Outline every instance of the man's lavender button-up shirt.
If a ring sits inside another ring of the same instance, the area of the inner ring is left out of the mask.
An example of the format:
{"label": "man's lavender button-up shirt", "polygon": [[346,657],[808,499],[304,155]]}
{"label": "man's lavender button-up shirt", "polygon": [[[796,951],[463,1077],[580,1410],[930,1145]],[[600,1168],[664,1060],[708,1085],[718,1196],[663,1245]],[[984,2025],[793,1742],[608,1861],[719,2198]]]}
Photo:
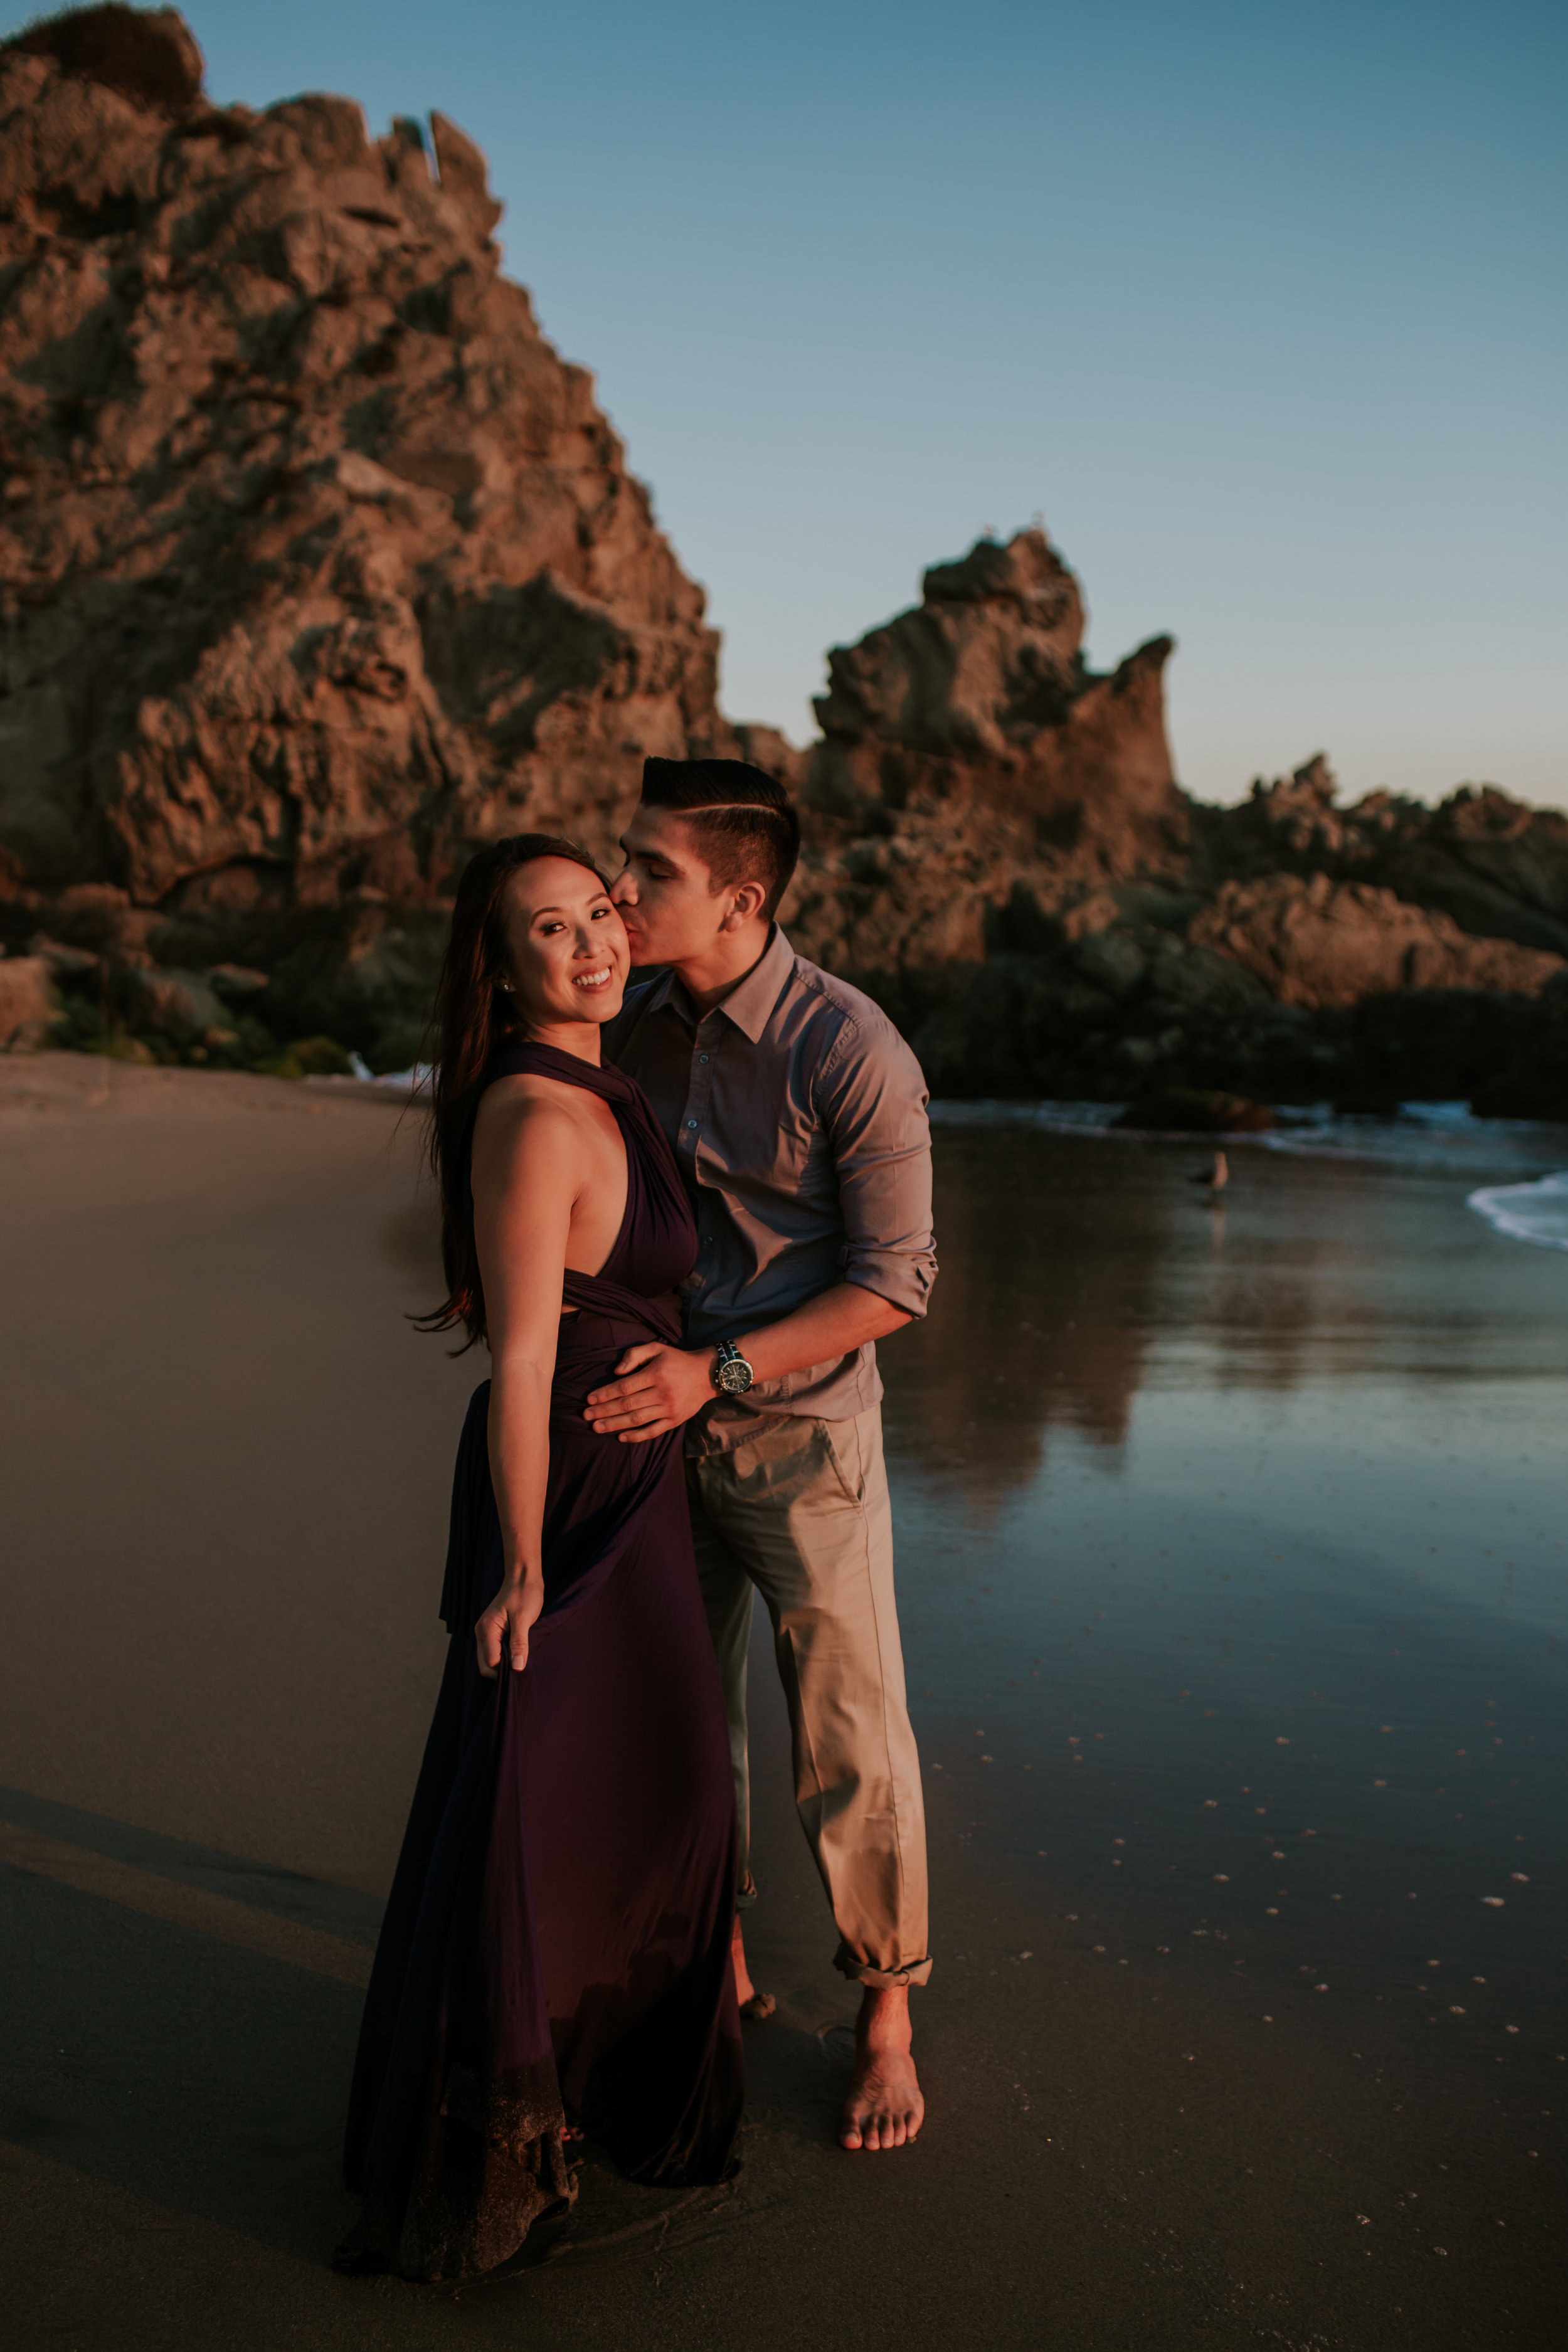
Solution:
{"label": "man's lavender button-up shirt", "polygon": [[[923,1317],[935,1271],[927,1087],[912,1053],[878,1007],[862,993],[796,956],[776,926],[762,960],[722,1003],[702,1018],[671,973],[634,988],[605,1038],[605,1056],[643,1086],[671,1143],[692,1197],[699,1228],[699,1260],[685,1290],[689,1342],[699,1346],[743,1338],[844,1280],[865,1286],[912,1317]],[[745,1401],[717,1399],[688,1427],[688,1453],[721,1452],[756,1430],[759,1411],[847,1419],[882,1396],[873,1343],[841,1358],[756,1386]]]}

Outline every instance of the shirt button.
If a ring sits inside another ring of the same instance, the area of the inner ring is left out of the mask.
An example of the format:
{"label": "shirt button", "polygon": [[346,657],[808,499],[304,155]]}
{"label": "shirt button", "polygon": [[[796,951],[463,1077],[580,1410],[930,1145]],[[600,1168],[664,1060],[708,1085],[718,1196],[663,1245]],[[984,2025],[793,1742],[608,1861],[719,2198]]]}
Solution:
{"label": "shirt button", "polygon": [[687,1126],[689,1130],[695,1130],[699,1125],[696,1119],[688,1119]]}
{"label": "shirt button", "polygon": [[702,1246],[712,1246],[714,1237],[710,1234],[702,1235]]}
{"label": "shirt button", "polygon": [[700,1064],[707,1064],[709,1060],[709,1056],[706,1053],[699,1054],[698,1059]]}

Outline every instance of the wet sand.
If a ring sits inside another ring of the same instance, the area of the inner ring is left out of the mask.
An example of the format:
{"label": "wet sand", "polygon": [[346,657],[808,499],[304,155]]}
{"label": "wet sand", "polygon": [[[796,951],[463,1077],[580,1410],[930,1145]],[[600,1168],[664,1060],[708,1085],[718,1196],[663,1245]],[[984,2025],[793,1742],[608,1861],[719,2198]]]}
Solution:
{"label": "wet sand", "polygon": [[[771,1663],[759,1655],[756,1975],[781,1996],[779,2019],[748,2032],[750,2117],[741,2180],[684,2200],[630,2190],[589,2156],[576,2216],[516,2274],[456,2292],[336,2279],[326,2260],[347,2215],[335,2160],[360,1993],[440,1664],[436,1612],[451,1455],[476,1367],[403,1321],[436,1295],[430,1216],[415,1194],[413,1127],[381,1093],[43,1058],[0,1062],[0,1286],[6,1302],[0,1733],[4,2082],[0,2091],[0,2287],[14,2341],[34,2347],[559,2345],[1160,2347],[1538,2346],[1557,2340],[1563,2081],[1547,2028],[1542,1956],[1563,1944],[1509,1880],[1504,1910],[1479,1910],[1507,1843],[1543,1897],[1562,1884],[1542,1757],[1470,1847],[1448,1770],[1481,1773],[1479,1734],[1549,1748],[1545,1698],[1561,1696],[1550,1542],[1530,1468],[1436,1435],[1562,1417],[1564,1265],[1501,1241],[1442,1199],[1252,1157],[1221,1234],[1168,1150],[942,1134],[939,1312],[886,1350],[906,1635],[928,1779],[939,1969],[917,2014],[931,2117],[916,2150],[849,2158],[832,2145],[852,2002],[791,1807]],[[1491,1925],[1512,1939],[1467,1970],[1502,1980],[1525,2022],[1429,2017],[1407,1979],[1431,1956],[1456,1971]],[[1415,1668],[1342,1632],[1337,1579],[1428,1569],[1436,1596],[1401,1590]],[[1470,1605],[1465,1545],[1513,1503],[1531,1534],[1510,1551],[1514,1632]],[[1277,1824],[1289,1813],[1286,1927],[1268,1919]],[[1366,1812],[1374,1779],[1406,1809],[1394,1834]],[[1409,1736],[1398,1771],[1373,1769],[1361,1748]],[[1424,1901],[1421,1954],[1385,1892]]]}

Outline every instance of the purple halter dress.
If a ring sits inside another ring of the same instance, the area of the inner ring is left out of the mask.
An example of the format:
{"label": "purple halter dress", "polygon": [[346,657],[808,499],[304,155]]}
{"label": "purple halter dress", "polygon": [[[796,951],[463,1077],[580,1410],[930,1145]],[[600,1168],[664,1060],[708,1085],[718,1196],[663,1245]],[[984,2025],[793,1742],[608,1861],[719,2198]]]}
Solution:
{"label": "purple halter dress", "polygon": [[484,1081],[527,1071],[591,1089],[612,1108],[626,1148],[628,1187],[622,1229],[600,1275],[568,1274],[552,1395],[543,1551],[546,1596],[523,1673],[479,1677],[471,1627],[501,1580],[502,1553],[487,1446],[488,1381],[474,1393],[458,1448],[442,1613],[452,1640],[371,1979],[351,2095],[344,2175],[366,2201],[338,2266],[448,2281],[489,2270],[513,2254],[537,2215],[565,2207],[574,2194],[559,2134],[569,2119],[601,2142],[632,2179],[659,2186],[719,2182],[733,2172],[743,2093],[740,2027],[729,1960],[735,1876],[734,1800],[724,1707],[695,1575],[679,1430],[640,1445],[594,1433],[581,1412],[628,1345],[681,1336],[676,1286],[692,1267],[697,1234],[669,1148],[636,1082],[547,1047],[524,1045],[499,1055]]}

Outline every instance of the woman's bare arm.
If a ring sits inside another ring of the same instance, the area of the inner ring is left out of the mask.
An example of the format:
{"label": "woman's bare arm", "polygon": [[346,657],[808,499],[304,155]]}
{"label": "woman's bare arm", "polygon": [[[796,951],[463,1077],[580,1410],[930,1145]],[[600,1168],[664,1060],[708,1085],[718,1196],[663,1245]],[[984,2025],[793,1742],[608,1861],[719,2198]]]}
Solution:
{"label": "woman's bare arm", "polygon": [[476,1244],[484,1294],[492,1368],[488,1451],[503,1543],[502,1584],[474,1627],[481,1673],[493,1679],[505,1651],[515,1671],[527,1664],[530,1630],[541,1612],[543,1598],[542,1535],[549,1457],[549,1406],[559,1331],[564,1267],[573,1209],[583,1181],[582,1131],[565,1107],[511,1090],[504,1080],[485,1097],[476,1127],[472,1160]]}

